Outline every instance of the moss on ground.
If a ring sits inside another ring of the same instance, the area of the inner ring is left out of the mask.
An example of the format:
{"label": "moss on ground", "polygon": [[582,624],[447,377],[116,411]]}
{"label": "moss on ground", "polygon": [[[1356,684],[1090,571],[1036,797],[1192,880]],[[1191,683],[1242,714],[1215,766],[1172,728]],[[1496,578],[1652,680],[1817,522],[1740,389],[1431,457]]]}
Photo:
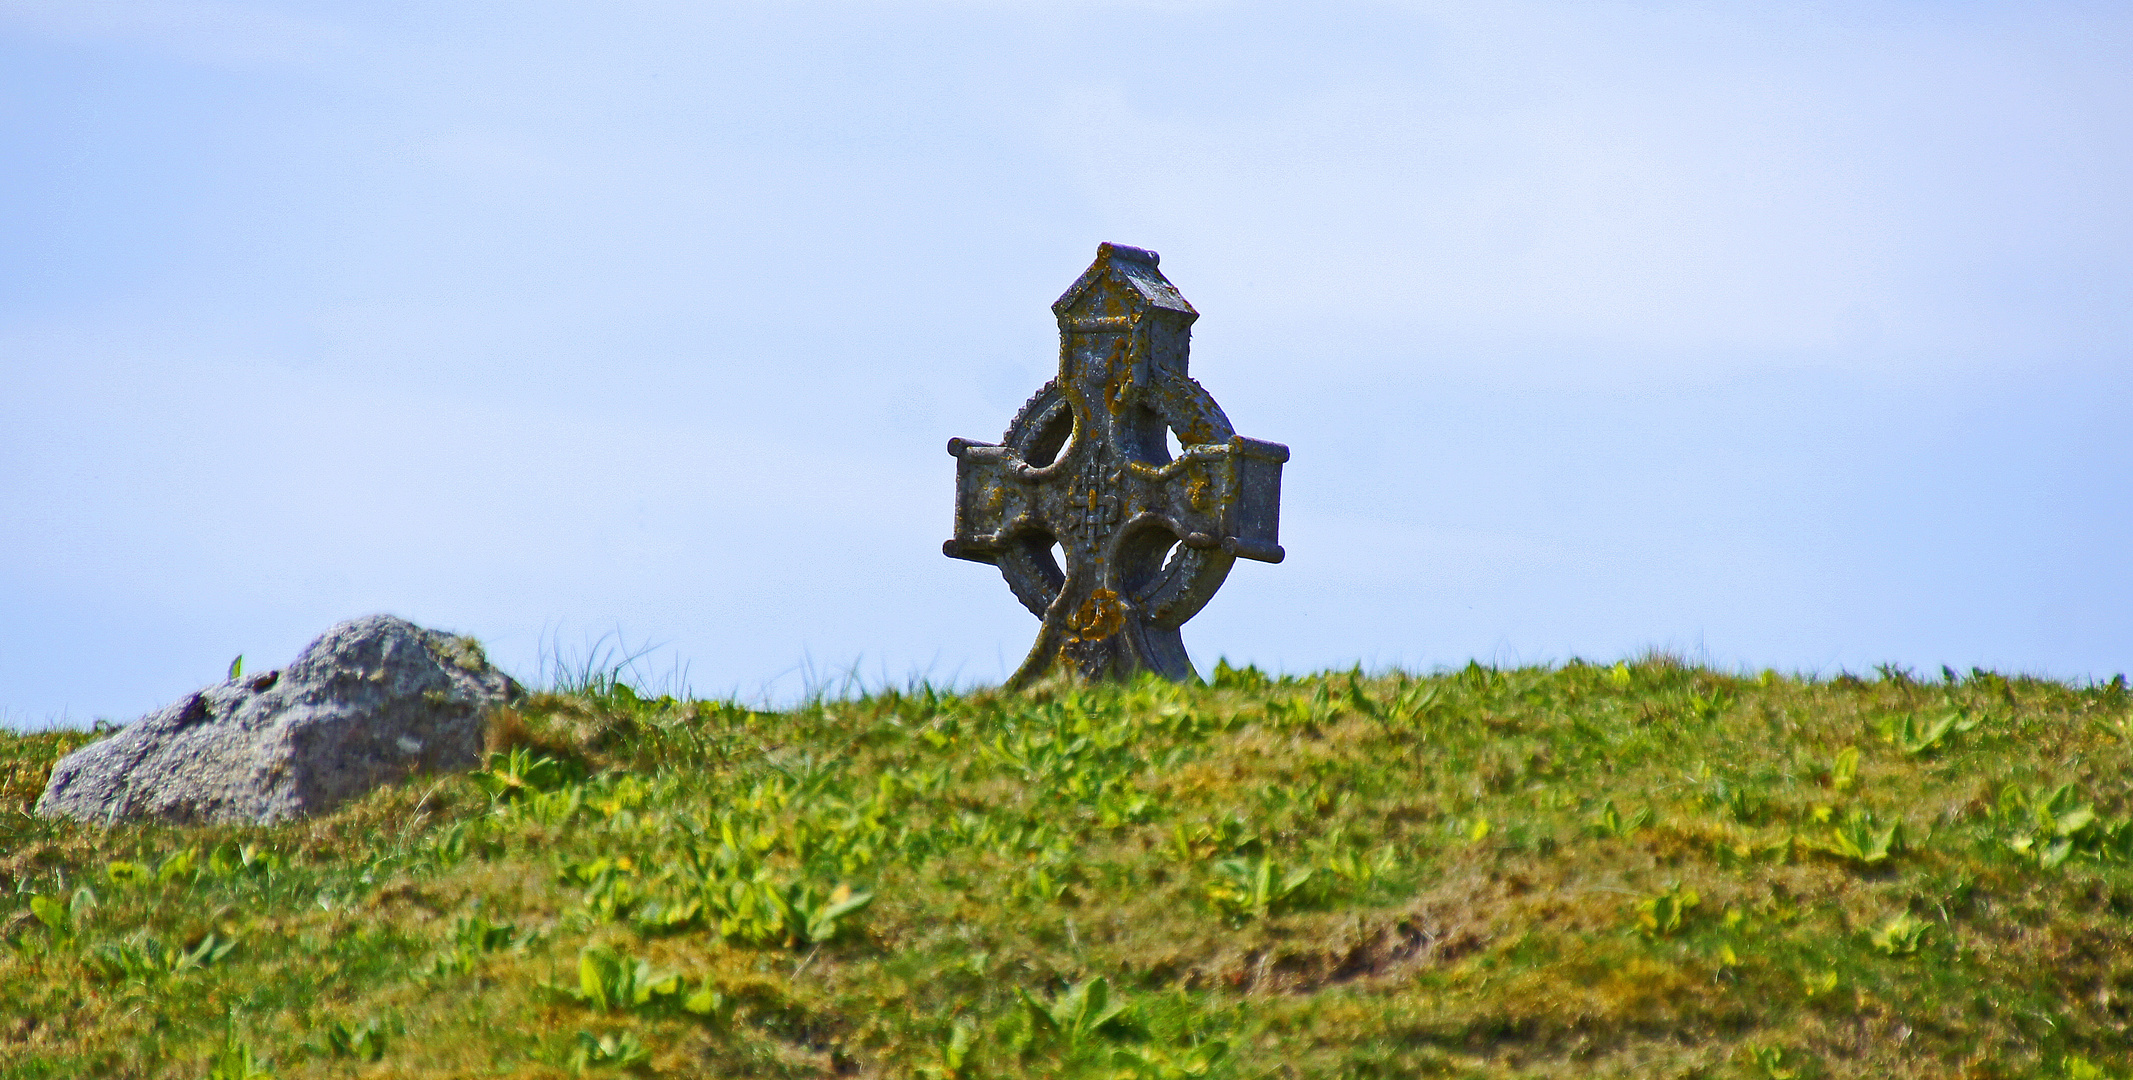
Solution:
{"label": "moss on ground", "polygon": [[1049,685],[1029,694],[890,692],[769,713],[727,703],[648,700],[611,680],[582,695],[544,694],[493,720],[489,769],[385,790],[326,819],[278,827],[77,826],[28,816],[49,765],[87,733],[0,736],[0,1065],[8,1077],[393,1077],[620,1075],[935,1077],[2111,1077],[2133,1072],[2126,1003],[2133,994],[2133,718],[2123,681],[2089,687],[1981,673],[1921,681],[1894,667],[1869,680],[1734,676],[1655,655],[1630,664],[1277,679],[1221,667],[1211,687]]}

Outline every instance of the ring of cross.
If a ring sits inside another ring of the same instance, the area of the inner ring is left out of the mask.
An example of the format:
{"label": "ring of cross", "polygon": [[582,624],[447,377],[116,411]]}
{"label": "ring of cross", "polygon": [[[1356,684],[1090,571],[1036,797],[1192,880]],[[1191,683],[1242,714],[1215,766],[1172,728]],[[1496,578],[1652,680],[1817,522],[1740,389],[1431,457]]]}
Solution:
{"label": "ring of cross", "polygon": [[[1142,509],[1110,530],[1104,518],[1117,501],[1102,489],[1124,483],[1123,474],[1110,483],[1071,484],[1055,527],[1067,536],[1057,536],[1036,519],[1025,519],[994,560],[1017,599],[1041,620],[1059,596],[1066,576],[1053,547],[1092,546],[1093,565],[1103,567],[1102,585],[1156,627],[1174,630],[1200,611],[1222,585],[1236,558],[1216,545],[1195,546],[1187,527],[1156,510]],[[1090,474],[1080,447],[1067,446],[1075,427],[1069,400],[1055,378],[1021,407],[1001,443],[1034,471],[1064,464],[1063,474]],[[1223,445],[1235,434],[1229,421],[1212,397],[1194,380],[1168,379],[1148,403],[1188,455],[1194,446]],[[1165,441],[1148,440],[1153,445],[1120,455],[1134,478],[1159,486],[1171,478],[1164,470],[1173,464]],[[1093,514],[1087,504],[1090,493],[1097,495]]]}

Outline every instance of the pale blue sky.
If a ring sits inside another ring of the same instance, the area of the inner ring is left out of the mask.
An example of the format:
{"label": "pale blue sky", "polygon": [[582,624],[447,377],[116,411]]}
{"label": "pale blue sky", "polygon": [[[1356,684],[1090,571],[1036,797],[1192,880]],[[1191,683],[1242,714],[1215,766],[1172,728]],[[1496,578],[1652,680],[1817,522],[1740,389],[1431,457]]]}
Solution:
{"label": "pale blue sky", "polygon": [[1278,669],[1602,659],[1668,646],[1725,666],[1830,672],[1888,662],[2102,677],[2133,666],[2133,437],[2133,10],[2122,4],[385,3],[0,1],[0,718],[15,725],[130,718],[220,677],[231,656],[278,666],[332,621],[383,610],[479,636],[522,677],[603,633],[659,644],[649,675],[684,666],[697,693],[789,697],[813,674],[991,682],[1014,668],[1036,627],[991,570],[939,555],[951,524],[949,436],[992,439],[1057,362],[1049,305],[1107,240],[1149,247],[1199,311],[1192,364],[1243,434],[1289,443],[1281,566],[1244,563],[1184,636],[1203,671],[1221,655]]}

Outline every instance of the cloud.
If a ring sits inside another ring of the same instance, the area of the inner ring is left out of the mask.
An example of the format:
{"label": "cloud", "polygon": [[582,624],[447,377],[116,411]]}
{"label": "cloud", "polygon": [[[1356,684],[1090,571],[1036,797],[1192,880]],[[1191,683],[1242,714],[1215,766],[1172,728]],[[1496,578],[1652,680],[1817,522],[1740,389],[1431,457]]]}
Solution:
{"label": "cloud", "polygon": [[[1294,68],[1274,72],[1249,56],[1207,68],[1117,79],[1109,71],[1079,78],[1054,99],[1050,143],[1100,217],[1256,281],[1209,281],[1203,307],[1247,313],[1261,333],[1321,335],[1328,326],[1387,345],[1419,329],[1433,338],[1655,366],[1763,363],[1773,354],[1875,366],[2024,365],[2045,354],[2096,353],[2133,334],[2125,308],[2074,300],[2133,288],[2133,218],[2118,193],[2133,174],[2133,71],[2124,48],[2097,47],[2083,16],[2059,9],[2012,28],[1992,17],[1896,19],[1883,9],[1854,20],[1613,8],[1520,8],[1507,19],[1434,9],[1368,45],[1304,40]],[[1179,85],[1202,75],[1238,93],[1210,107]],[[2039,320],[2047,293],[2080,309]]]}

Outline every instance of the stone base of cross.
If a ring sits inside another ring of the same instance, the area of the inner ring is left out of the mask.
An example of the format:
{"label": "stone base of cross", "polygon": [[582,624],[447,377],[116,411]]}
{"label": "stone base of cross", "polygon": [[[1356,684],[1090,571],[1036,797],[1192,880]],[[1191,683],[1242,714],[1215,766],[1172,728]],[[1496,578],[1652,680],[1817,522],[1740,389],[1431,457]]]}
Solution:
{"label": "stone base of cross", "polygon": [[[1060,373],[1023,406],[999,445],[952,438],[947,448],[958,460],[955,536],[944,544],[945,555],[996,565],[1019,600],[1043,621],[1037,641],[1007,685],[1024,687],[1060,663],[1090,679],[1121,679],[1144,669],[1181,682],[1196,679],[1178,629],[1211,599],[1238,557],[1279,563],[1278,516],[1281,467],[1290,454],[1284,445],[1237,436],[1217,403],[1187,373],[1190,327],[1198,315],[1157,268],[1156,253],[1103,243],[1093,264],[1053,306],[1061,332]],[[1173,458],[1165,434],[1173,433],[1181,451]]]}

